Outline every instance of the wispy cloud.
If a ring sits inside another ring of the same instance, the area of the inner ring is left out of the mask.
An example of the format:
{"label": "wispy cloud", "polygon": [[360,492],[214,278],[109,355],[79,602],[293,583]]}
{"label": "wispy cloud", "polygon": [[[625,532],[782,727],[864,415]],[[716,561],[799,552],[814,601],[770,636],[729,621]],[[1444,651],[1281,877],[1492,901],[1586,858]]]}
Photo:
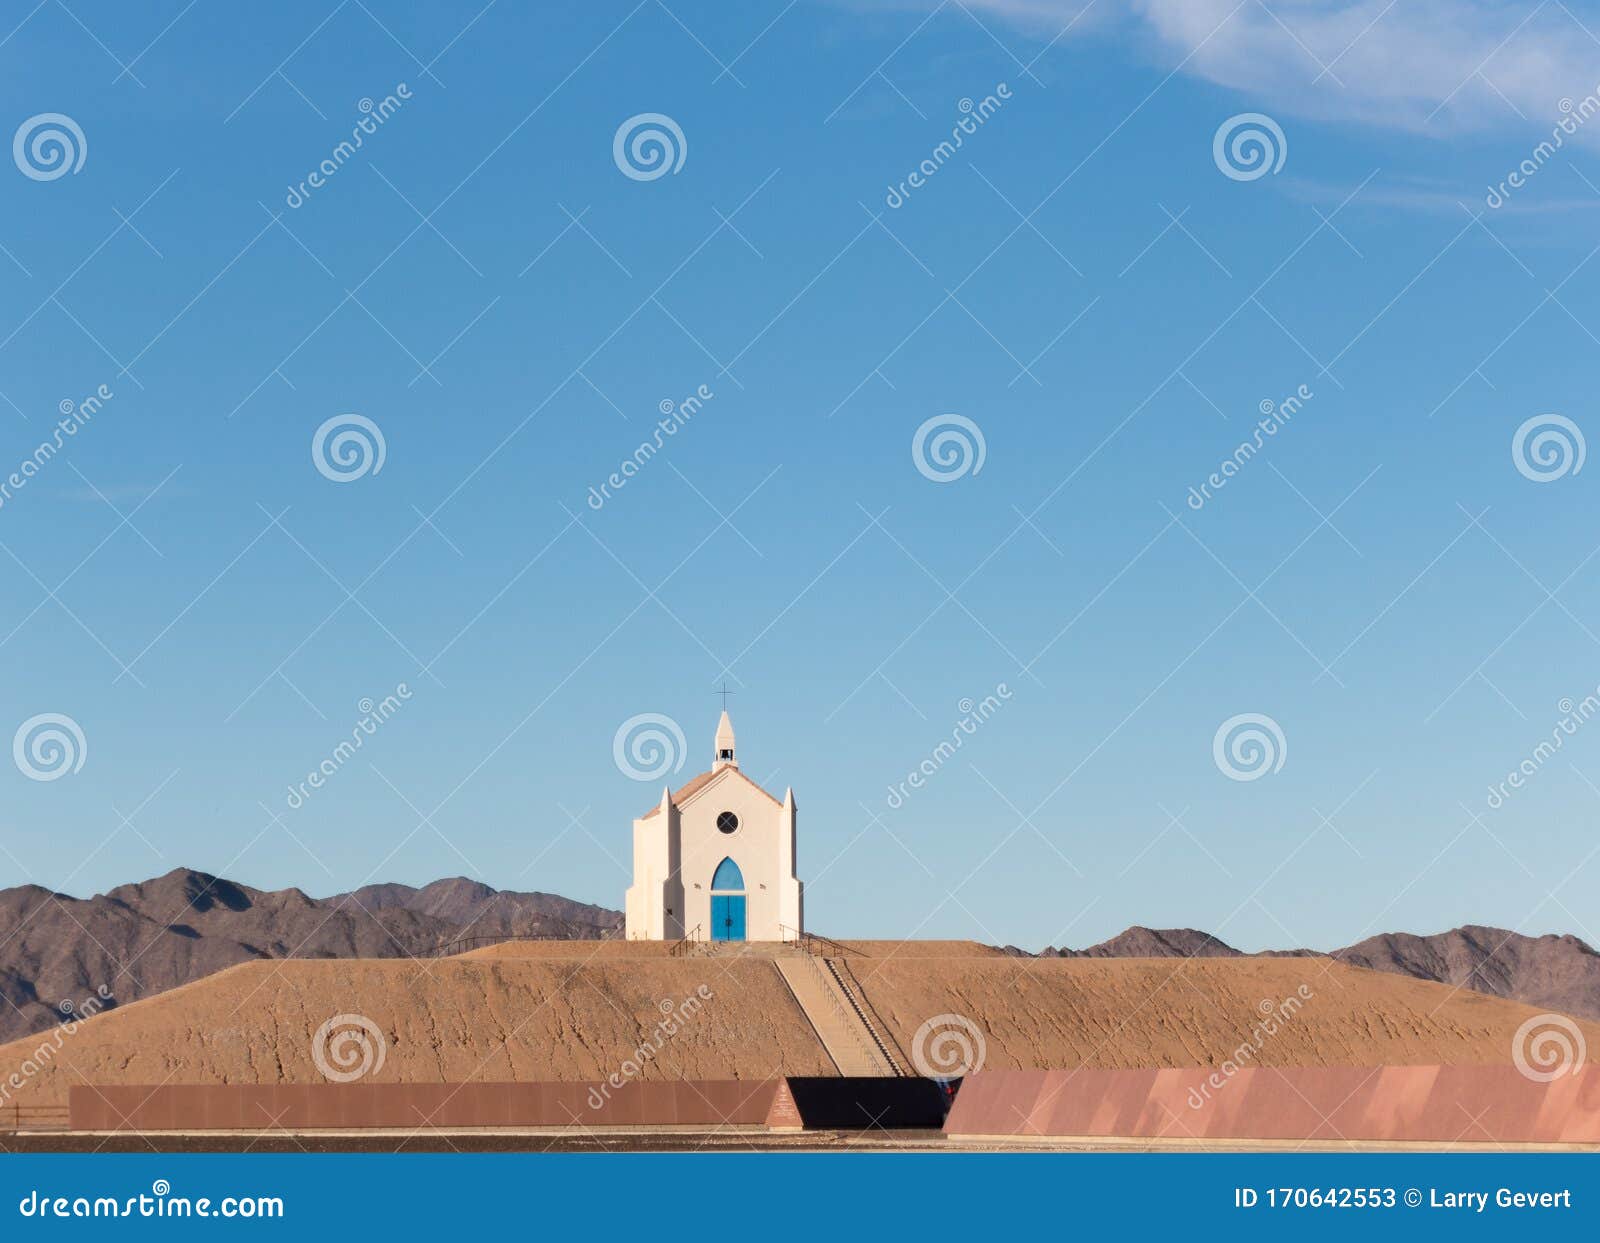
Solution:
{"label": "wispy cloud", "polygon": [[[1111,28],[1139,39],[1158,61],[1288,112],[1437,133],[1531,121],[1543,125],[1556,115],[1561,99],[1588,95],[1600,81],[1600,16],[1586,12],[1573,0],[1502,3],[1485,0],[942,0],[947,9],[996,16],[1042,39],[1093,37]],[[937,8],[941,0],[920,0],[919,8]]]}
{"label": "wispy cloud", "polygon": [[[1381,207],[1457,217],[1464,211],[1474,213],[1484,208],[1484,188],[1437,180],[1399,176],[1363,188],[1355,207]],[[1497,217],[1510,216],[1542,217],[1574,213],[1600,211],[1600,195],[1547,197],[1535,199],[1519,197],[1505,201],[1494,213]],[[1352,187],[1341,183],[1324,183],[1289,177],[1280,187],[1294,200],[1318,204],[1338,204],[1350,199]]]}

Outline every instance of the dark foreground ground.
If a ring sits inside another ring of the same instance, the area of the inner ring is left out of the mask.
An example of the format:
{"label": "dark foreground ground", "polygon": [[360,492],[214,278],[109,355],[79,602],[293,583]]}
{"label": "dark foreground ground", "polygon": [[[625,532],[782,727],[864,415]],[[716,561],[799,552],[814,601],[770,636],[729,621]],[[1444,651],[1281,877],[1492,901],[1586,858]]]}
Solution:
{"label": "dark foreground ground", "polygon": [[358,1134],[274,1133],[236,1134],[90,1134],[63,1132],[26,1132],[0,1135],[0,1152],[34,1153],[155,1152],[188,1153],[219,1152],[311,1152],[322,1153],[407,1152],[583,1152],[810,1151],[859,1147],[895,1150],[953,1148],[938,1130],[777,1133],[725,1129],[715,1132],[540,1133],[536,1132],[393,1132]]}
{"label": "dark foreground ground", "polygon": [[0,1133],[0,1153],[244,1153],[343,1153],[454,1152],[466,1153],[809,1152],[847,1151],[988,1152],[1321,1152],[1325,1151],[1418,1152],[1594,1151],[1591,1145],[1428,1144],[1259,1141],[1224,1142],[1055,1139],[1028,1141],[946,1138],[937,1130],[813,1130],[802,1132],[776,1132],[724,1128],[715,1132],[639,1131],[582,1134],[521,1131],[317,1133],[101,1134],[46,1132]]}

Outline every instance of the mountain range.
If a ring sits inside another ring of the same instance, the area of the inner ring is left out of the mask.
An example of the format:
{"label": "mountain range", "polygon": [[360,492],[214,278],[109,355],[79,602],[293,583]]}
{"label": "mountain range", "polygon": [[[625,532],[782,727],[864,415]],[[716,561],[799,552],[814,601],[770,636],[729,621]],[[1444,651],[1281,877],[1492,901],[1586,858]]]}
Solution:
{"label": "mountain range", "polygon": [[68,1004],[82,1012],[88,999],[109,993],[112,1004],[125,1004],[253,959],[418,957],[463,937],[533,936],[566,939],[596,939],[620,932],[621,914],[545,893],[500,891],[464,878],[440,880],[419,888],[397,884],[373,885],[325,898],[312,898],[296,888],[265,892],[199,871],[180,869],[82,900],[30,884],[0,891],[0,1013],[0,1043],[60,1022]]}
{"label": "mountain range", "polygon": [[[1600,1019],[1600,955],[1582,940],[1568,934],[1532,937],[1493,927],[1468,925],[1437,934],[1385,933],[1343,948],[1325,951],[1302,949],[1261,951],[1262,957],[1328,956],[1348,964],[1472,990],[1579,1017]],[[1041,956],[1105,958],[1252,957],[1207,933],[1191,929],[1153,929],[1135,925],[1107,941],[1082,949],[1046,949]]]}
{"label": "mountain range", "polygon": [[[520,937],[585,940],[621,935],[621,913],[546,893],[502,891],[459,876],[424,885],[380,884],[316,899],[298,889],[260,890],[203,872],[178,868],[162,876],[82,899],[28,884],[0,892],[0,1042],[48,1028],[98,995],[111,998],[88,1006],[127,1004],[252,959],[409,957],[455,948],[464,938],[501,939]],[[1473,990],[1580,1017],[1600,1018],[1600,955],[1575,936],[1532,937],[1483,926],[1466,926],[1434,935],[1383,934],[1331,952],[1300,949],[1262,952],[1265,957],[1328,955],[1352,965]],[[1048,948],[1039,957],[1130,958],[1248,957],[1212,935],[1194,930],[1133,927],[1106,941],[1082,949]]]}

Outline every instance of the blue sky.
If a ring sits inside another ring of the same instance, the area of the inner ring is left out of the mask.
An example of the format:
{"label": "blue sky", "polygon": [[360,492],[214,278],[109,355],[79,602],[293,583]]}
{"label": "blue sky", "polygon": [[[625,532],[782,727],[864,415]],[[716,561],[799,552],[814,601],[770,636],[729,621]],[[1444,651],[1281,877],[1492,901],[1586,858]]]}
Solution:
{"label": "blue sky", "polygon": [[[109,389],[103,408],[0,505],[0,735],[43,713],[67,715],[83,733],[83,766],[47,782],[6,767],[0,878],[86,893],[183,865],[312,893],[458,874],[620,906],[632,819],[660,795],[613,762],[618,727],[645,712],[673,717],[688,742],[675,785],[705,766],[724,678],[747,772],[799,801],[809,924],[833,936],[969,936],[1030,946],[1091,943],[1132,923],[1199,926],[1250,949],[1482,923],[1595,937],[1600,724],[1582,724],[1495,808],[1489,795],[1600,682],[1594,467],[1531,480],[1512,443],[1527,420],[1562,415],[1568,444],[1594,430],[1600,162],[1581,107],[1600,82],[1600,14],[1587,5],[1033,3],[468,5],[48,3],[16,12],[0,50],[7,127],[62,113],[87,148],[77,172],[6,167],[0,199],[0,462],[7,472],[53,435],[60,405]],[[356,413],[382,433],[382,469],[336,483],[312,459],[319,426]],[[642,113],[669,117],[683,138],[677,172],[627,176],[612,155],[618,128]],[[1242,713],[1272,718],[1283,765],[1236,781],[1213,758],[1218,727]],[[954,414],[978,427],[983,466],[937,482],[912,457],[919,427]],[[1224,173],[1213,153],[1218,129],[1256,112],[1278,127],[1281,169]],[[586,498],[654,433],[660,409],[704,389],[712,395],[598,510]],[[1303,390],[1301,408],[1199,509],[1186,501],[1275,404]],[[410,698],[300,807],[288,793],[402,683]],[[888,794],[1003,683],[1010,698],[897,807]],[[291,194],[359,125],[363,98],[387,115],[311,194]],[[1487,192],[1530,158],[1536,170],[1492,208]],[[1536,157],[1564,116],[1575,131]],[[936,151],[974,113],[959,150]],[[924,184],[891,195],[927,159]]]}

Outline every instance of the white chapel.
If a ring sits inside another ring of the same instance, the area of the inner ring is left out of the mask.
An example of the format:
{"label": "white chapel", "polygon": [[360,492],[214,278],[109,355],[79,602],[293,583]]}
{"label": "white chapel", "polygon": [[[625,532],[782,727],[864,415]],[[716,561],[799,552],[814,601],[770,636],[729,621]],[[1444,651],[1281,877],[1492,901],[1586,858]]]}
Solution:
{"label": "white chapel", "polygon": [[796,874],[796,805],[791,788],[780,802],[740,771],[732,722],[724,709],[715,734],[713,766],[674,791],[664,787],[659,804],[633,822],[633,881],[625,900],[626,936],[630,939],[666,940],[763,941],[794,940],[803,930],[803,887]]}

